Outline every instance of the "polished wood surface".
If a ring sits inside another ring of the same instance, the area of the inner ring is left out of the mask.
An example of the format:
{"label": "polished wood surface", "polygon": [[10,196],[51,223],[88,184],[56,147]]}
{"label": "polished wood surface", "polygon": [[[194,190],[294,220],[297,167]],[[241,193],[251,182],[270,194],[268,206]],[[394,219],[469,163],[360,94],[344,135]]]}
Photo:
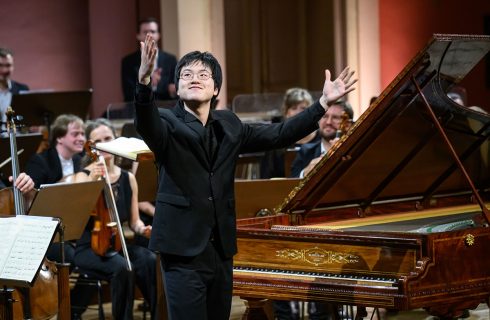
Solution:
{"label": "polished wood surface", "polygon": [[[486,248],[490,235],[486,214],[490,196],[490,174],[488,156],[490,117],[484,114],[477,114],[454,103],[445,95],[451,83],[459,82],[490,49],[490,37],[473,36],[436,35],[434,39],[415,57],[391,84],[309,174],[295,185],[284,200],[276,205],[267,204],[263,207],[274,207],[275,216],[252,217],[237,206],[237,217],[250,216],[237,221],[238,253],[234,260],[234,294],[250,301],[265,299],[319,301],[401,310],[424,309],[430,314],[446,320],[461,316],[465,309],[472,309],[488,301],[490,294],[490,260]],[[255,186],[249,185],[248,199],[258,208],[261,202],[250,196]],[[443,129],[439,131],[430,112],[434,112]],[[249,308],[263,308],[250,303]],[[476,194],[470,185],[477,186]]]}
{"label": "polished wood surface", "polygon": [[298,184],[299,179],[277,179],[275,180],[236,180],[235,183],[236,209],[238,219],[243,218],[250,218],[263,215],[268,215],[273,214],[276,206],[285,198],[292,188]]}

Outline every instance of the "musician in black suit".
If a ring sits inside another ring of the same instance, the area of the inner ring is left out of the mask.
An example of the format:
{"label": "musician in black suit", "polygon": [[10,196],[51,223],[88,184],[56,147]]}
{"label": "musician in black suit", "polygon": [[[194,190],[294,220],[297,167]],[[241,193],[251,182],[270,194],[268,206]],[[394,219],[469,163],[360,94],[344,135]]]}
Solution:
{"label": "musician in black suit", "polygon": [[[177,61],[175,56],[162,50],[158,50],[157,61],[152,74],[152,89],[156,100],[168,100],[176,98],[174,79],[174,72]],[[122,59],[121,67],[122,85],[125,102],[132,102],[134,98],[134,92],[138,76],[138,70],[141,60],[141,52],[138,50],[126,56]],[[143,41],[148,33],[156,42],[160,39],[160,35],[158,21],[152,17],[139,21],[138,28],[138,32],[136,37],[138,41]]]}
{"label": "musician in black suit", "polygon": [[21,91],[26,91],[30,89],[27,85],[11,80],[12,75],[14,70],[14,60],[13,53],[8,49],[4,48],[0,48],[0,121],[5,123],[6,119],[5,113],[9,105],[10,107],[11,99],[13,94],[17,94]]}
{"label": "musician in black suit", "polygon": [[[36,189],[42,184],[50,184],[59,182],[63,178],[71,175],[81,170],[81,154],[85,142],[84,121],[77,116],[69,114],[64,114],[57,117],[51,127],[50,147],[41,153],[33,155],[28,161],[26,165],[26,172],[33,179]],[[48,248],[47,256],[51,261],[61,262],[61,257],[59,243],[54,243]],[[70,242],[66,242],[64,247],[65,257],[65,262],[70,263],[73,267],[75,250],[74,245]]]}
{"label": "musician in black suit", "polygon": [[303,177],[311,171],[316,164],[320,161],[322,157],[330,148],[341,125],[343,113],[347,113],[349,120],[353,120],[353,109],[347,101],[339,100],[334,103],[327,111],[323,117],[319,120],[319,129],[318,131],[321,138],[320,141],[305,144],[301,146],[291,166],[291,177]]}
{"label": "musician in black suit", "polygon": [[51,127],[50,147],[41,153],[33,155],[28,161],[26,167],[26,171],[33,179],[37,189],[42,184],[50,184],[58,182],[63,178],[81,170],[80,163],[85,142],[84,121],[77,116],[69,114],[64,114],[57,117]]}
{"label": "musician in black suit", "polygon": [[229,319],[232,294],[232,258],[237,251],[234,188],[234,172],[239,153],[255,152],[288,146],[316,129],[318,120],[322,117],[329,105],[353,89],[352,73],[346,68],[334,82],[330,81],[330,72],[325,70],[326,78],[322,98],[302,113],[283,122],[269,125],[253,126],[242,123],[235,114],[227,110],[212,110],[211,106],[218,95],[222,81],[221,66],[211,53],[195,51],[187,54],[177,63],[175,78],[179,100],[174,108],[158,110],[155,106],[149,85],[157,50],[154,42],[148,35],[141,45],[142,58],[135,98],[136,115],[135,122],[137,130],[154,153],[159,170],[159,187],[156,199],[156,208],[149,248],[162,253],[165,289],[170,319]]}

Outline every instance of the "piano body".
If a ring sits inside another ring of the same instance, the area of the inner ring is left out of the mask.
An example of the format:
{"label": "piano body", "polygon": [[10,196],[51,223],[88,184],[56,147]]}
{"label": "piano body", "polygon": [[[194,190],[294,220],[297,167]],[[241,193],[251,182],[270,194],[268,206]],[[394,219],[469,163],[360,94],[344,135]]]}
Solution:
{"label": "piano body", "polygon": [[[464,309],[473,309],[490,298],[490,256],[487,249],[490,242],[489,214],[490,188],[489,152],[490,119],[488,115],[458,105],[447,97],[446,92],[463,78],[490,50],[490,36],[435,35],[429,42],[331,150],[308,176],[298,182],[283,202],[278,204],[273,215],[261,217],[240,214],[237,197],[238,254],[234,258],[234,294],[248,301],[248,318],[260,318],[263,299],[288,300],[318,300],[344,304],[404,310],[425,308],[429,314],[449,319],[460,315]],[[265,193],[266,187],[262,185],[260,190],[254,192]]]}

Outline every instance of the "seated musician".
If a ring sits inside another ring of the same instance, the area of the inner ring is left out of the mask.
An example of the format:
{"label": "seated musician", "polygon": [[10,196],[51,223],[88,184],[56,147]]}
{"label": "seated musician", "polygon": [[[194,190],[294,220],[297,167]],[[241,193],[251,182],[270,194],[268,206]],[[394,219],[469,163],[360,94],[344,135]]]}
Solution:
{"label": "seated musician", "polygon": [[[98,274],[110,279],[112,306],[112,319],[132,319],[134,294],[133,272],[128,271],[126,260],[122,255],[113,251],[104,256],[99,255],[91,248],[91,233],[94,222],[93,217],[89,221],[81,238],[76,244],[75,265],[83,269],[94,271]],[[121,168],[114,164],[114,157],[111,153],[102,153],[115,199],[115,203],[121,224],[127,220],[131,228],[135,233],[149,238],[151,233],[151,226],[145,226],[139,217],[138,208],[138,188],[136,180],[133,174]],[[140,246],[129,244],[127,247],[137,285],[150,305],[152,319],[155,319],[156,301],[156,255],[148,249]],[[86,135],[93,143],[112,141],[115,137],[115,130],[109,121],[103,118],[87,122]],[[87,154],[81,162],[86,165],[83,170],[75,175],[74,182],[96,180],[106,175],[103,163],[97,162],[91,162]],[[72,301],[77,305],[86,305],[88,301]]]}
{"label": "seated musician", "polygon": [[[340,126],[344,112],[348,115],[351,121],[353,118],[353,110],[349,103],[345,101],[338,101],[326,111],[324,116],[320,119],[318,132],[321,138],[315,142],[302,145],[292,165],[291,171],[292,177],[302,177],[308,174],[330,148],[334,142],[336,138],[337,131],[340,130]],[[315,301],[308,302],[308,309],[309,319],[329,319],[337,313],[335,305],[327,303]],[[290,311],[293,317],[279,316],[286,311],[286,302],[274,302],[275,312],[279,319],[299,319],[299,315],[295,315],[294,312],[299,312],[299,307],[293,303]]]}
{"label": "seated musician", "polygon": [[320,160],[325,153],[329,150],[333,143],[341,124],[344,112],[348,115],[349,119],[353,120],[353,110],[349,103],[346,101],[339,100],[329,108],[325,114],[318,123],[320,127],[318,131],[321,138],[319,141],[302,145],[291,167],[291,176],[301,178],[307,175]]}
{"label": "seated musician", "polygon": [[[26,167],[26,173],[32,177],[36,188],[43,184],[50,184],[59,182],[65,177],[72,175],[80,170],[81,153],[85,142],[84,124],[82,119],[77,116],[69,114],[63,114],[56,118],[51,127],[50,147],[41,153],[33,155],[28,161]],[[61,256],[59,243],[54,243],[50,247],[47,253],[47,258],[52,261],[61,262]],[[65,255],[65,262],[73,265],[74,249],[74,244],[70,242],[66,242],[64,247]]]}
{"label": "seated musician", "polygon": [[[299,113],[304,110],[313,103],[313,98],[307,90],[302,88],[291,88],[286,91],[284,96],[282,108],[284,118],[289,118]],[[276,150],[267,151],[262,160],[260,166],[260,177],[263,179],[278,177],[286,177],[285,164],[285,155],[286,149],[274,149]],[[307,143],[311,143],[319,140],[319,136],[316,130],[295,143],[295,144],[290,147],[296,147]]]}

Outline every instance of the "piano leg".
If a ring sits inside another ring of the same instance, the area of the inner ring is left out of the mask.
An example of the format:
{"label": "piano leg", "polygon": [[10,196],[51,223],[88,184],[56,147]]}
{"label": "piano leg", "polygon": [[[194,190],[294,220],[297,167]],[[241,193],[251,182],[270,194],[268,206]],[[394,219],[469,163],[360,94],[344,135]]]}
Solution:
{"label": "piano leg", "polygon": [[246,308],[246,310],[242,317],[242,320],[273,320],[274,318],[273,310],[272,305],[272,301],[268,299],[261,299],[245,297],[241,297],[244,301]]}
{"label": "piano leg", "polygon": [[460,318],[463,314],[465,310],[472,310],[478,307],[480,301],[471,301],[466,301],[459,303],[448,305],[444,305],[432,306],[424,309],[431,315],[437,317],[441,320],[451,320]]}

